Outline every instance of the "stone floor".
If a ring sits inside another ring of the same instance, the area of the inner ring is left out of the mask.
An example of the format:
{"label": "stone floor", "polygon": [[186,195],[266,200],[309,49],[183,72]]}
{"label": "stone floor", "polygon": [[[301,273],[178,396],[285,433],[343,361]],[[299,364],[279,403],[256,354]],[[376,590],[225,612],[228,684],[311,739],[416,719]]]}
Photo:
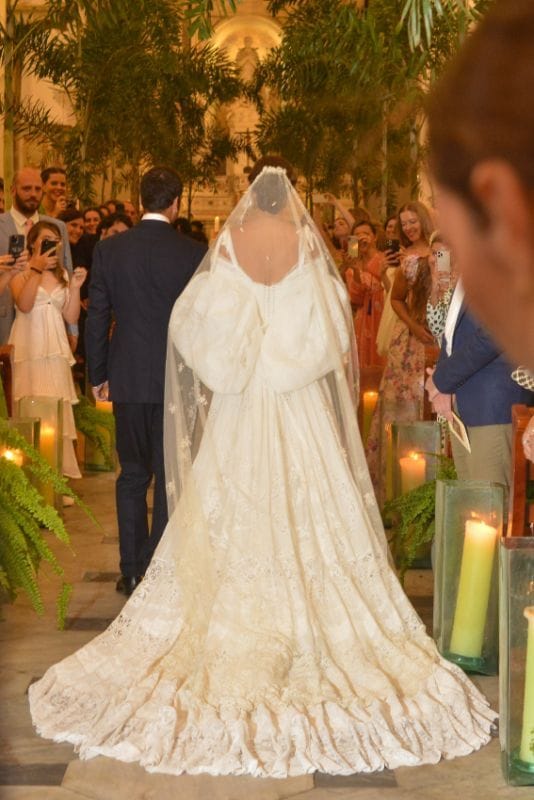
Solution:
{"label": "stone floor", "polygon": [[[123,600],[115,591],[118,555],[113,495],[114,475],[105,473],[87,476],[75,486],[98,518],[101,528],[96,526],[77,508],[66,508],[65,518],[72,537],[72,553],[61,547],[61,557],[74,588],[66,630],[60,633],[55,626],[54,595],[58,583],[44,570],[41,581],[48,608],[44,618],[37,618],[24,597],[4,609],[0,627],[0,700],[2,708],[0,719],[0,797],[4,800],[150,800],[349,800],[437,800],[441,798],[465,800],[496,800],[500,798],[534,799],[534,788],[514,788],[505,786],[500,770],[498,739],[471,756],[427,767],[407,768],[368,775],[337,777],[318,774],[283,780],[223,777],[150,775],[137,766],[102,758],[86,761],[78,760],[71,746],[52,743],[37,736],[32,729],[27,703],[27,687],[52,664],[78,648],[106,626],[120,610]],[[408,574],[407,591],[425,622],[431,625],[432,603],[432,577],[427,570]],[[497,678],[476,678],[476,682],[493,704],[497,704]]]}

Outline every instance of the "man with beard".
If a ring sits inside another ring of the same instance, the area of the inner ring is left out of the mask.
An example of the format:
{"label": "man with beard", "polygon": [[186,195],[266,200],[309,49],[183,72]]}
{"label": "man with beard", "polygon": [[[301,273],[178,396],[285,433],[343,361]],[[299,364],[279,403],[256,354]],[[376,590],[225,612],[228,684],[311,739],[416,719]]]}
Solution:
{"label": "man with beard", "polygon": [[[40,173],[37,169],[26,167],[15,173],[11,189],[12,199],[12,208],[7,212],[0,214],[0,255],[8,254],[10,236],[18,234],[26,237],[28,232],[34,224],[40,221],[52,221],[60,228],[62,236],[63,264],[68,271],[72,272],[72,262],[66,227],[64,223],[45,215],[39,214],[39,206],[41,202],[43,191],[43,185]],[[14,306],[10,291],[7,287],[0,295],[0,345],[7,342],[14,316]],[[77,336],[77,326],[68,326],[70,336]]]}

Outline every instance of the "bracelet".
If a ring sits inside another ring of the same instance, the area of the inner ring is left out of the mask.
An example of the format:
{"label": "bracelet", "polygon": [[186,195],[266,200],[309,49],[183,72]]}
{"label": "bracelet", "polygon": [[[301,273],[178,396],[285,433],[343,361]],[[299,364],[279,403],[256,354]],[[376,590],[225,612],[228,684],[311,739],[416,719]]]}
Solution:
{"label": "bracelet", "polygon": [[36,269],[38,268],[30,267],[30,270],[35,272],[40,275],[42,275],[42,270]]}

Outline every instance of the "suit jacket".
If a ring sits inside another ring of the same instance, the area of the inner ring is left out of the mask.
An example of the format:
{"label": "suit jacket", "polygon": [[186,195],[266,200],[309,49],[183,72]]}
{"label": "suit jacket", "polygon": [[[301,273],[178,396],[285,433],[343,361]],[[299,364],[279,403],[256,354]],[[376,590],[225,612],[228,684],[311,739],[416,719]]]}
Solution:
{"label": "suit jacket", "polygon": [[[93,387],[109,380],[110,400],[123,403],[163,403],[167,331],[170,316],[174,303],[192,276],[206,251],[205,246],[176,232],[168,223],[156,220],[143,220],[136,226],[125,232],[98,243],[94,249],[89,290],[89,304],[85,332],[89,379]],[[108,334],[112,317],[116,321],[110,342]]]}
{"label": "suit jacket", "polygon": [[510,376],[513,369],[493,340],[463,304],[460,311],[453,336],[451,356],[447,356],[445,340],[442,345],[439,359],[433,377],[436,386],[441,393],[455,394],[459,415],[466,426],[478,426],[500,424],[507,424],[511,422],[511,406],[517,403],[530,405],[534,402],[534,394],[520,387]]}
{"label": "suit jacket", "polygon": [[[15,309],[11,293],[8,286],[0,295],[0,345],[7,342],[15,314]],[[9,241],[9,236],[17,234],[17,230],[12,215],[8,212],[0,214],[0,255],[4,255],[8,253]],[[69,272],[72,272],[72,262],[67,230],[64,222],[48,216],[39,214],[39,221],[47,221],[52,222],[57,225],[61,232],[62,238],[64,258],[64,266]]]}

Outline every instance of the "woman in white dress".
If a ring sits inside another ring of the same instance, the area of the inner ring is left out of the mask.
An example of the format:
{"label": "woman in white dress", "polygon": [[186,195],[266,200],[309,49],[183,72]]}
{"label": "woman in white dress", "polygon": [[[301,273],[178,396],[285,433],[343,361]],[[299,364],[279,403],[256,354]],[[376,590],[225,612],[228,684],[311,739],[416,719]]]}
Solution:
{"label": "woman in white dress", "polygon": [[355,347],[350,307],[344,287],[318,233],[282,169],[267,166],[255,180],[175,306],[169,328],[165,432],[169,523],[145,577],[109,630],[48,671],[29,691],[33,720],[42,736],[73,743],[83,758],[103,755],[140,763],[149,771],[286,777],[316,771],[343,774],[427,763],[472,752],[488,741],[494,714],[478,691],[458,668],[442,660],[390,568],[385,538],[362,451],[354,407]]}
{"label": "woman in white dress", "polygon": [[[31,228],[27,237],[27,244],[30,254],[28,268],[14,277],[10,285],[16,308],[16,316],[10,332],[9,343],[14,345],[14,379],[13,392],[15,401],[26,396],[56,397],[63,399],[63,475],[72,478],[81,478],[73,446],[76,434],[72,405],[78,402],[71,371],[74,360],[67,337],[65,323],[75,324],[78,320],[80,309],[80,290],[87,273],[84,268],[76,267],[69,282],[67,273],[61,266],[60,252],[61,244],[61,233],[54,223],[41,221]],[[44,241],[52,248],[45,252],[40,251]]]}

